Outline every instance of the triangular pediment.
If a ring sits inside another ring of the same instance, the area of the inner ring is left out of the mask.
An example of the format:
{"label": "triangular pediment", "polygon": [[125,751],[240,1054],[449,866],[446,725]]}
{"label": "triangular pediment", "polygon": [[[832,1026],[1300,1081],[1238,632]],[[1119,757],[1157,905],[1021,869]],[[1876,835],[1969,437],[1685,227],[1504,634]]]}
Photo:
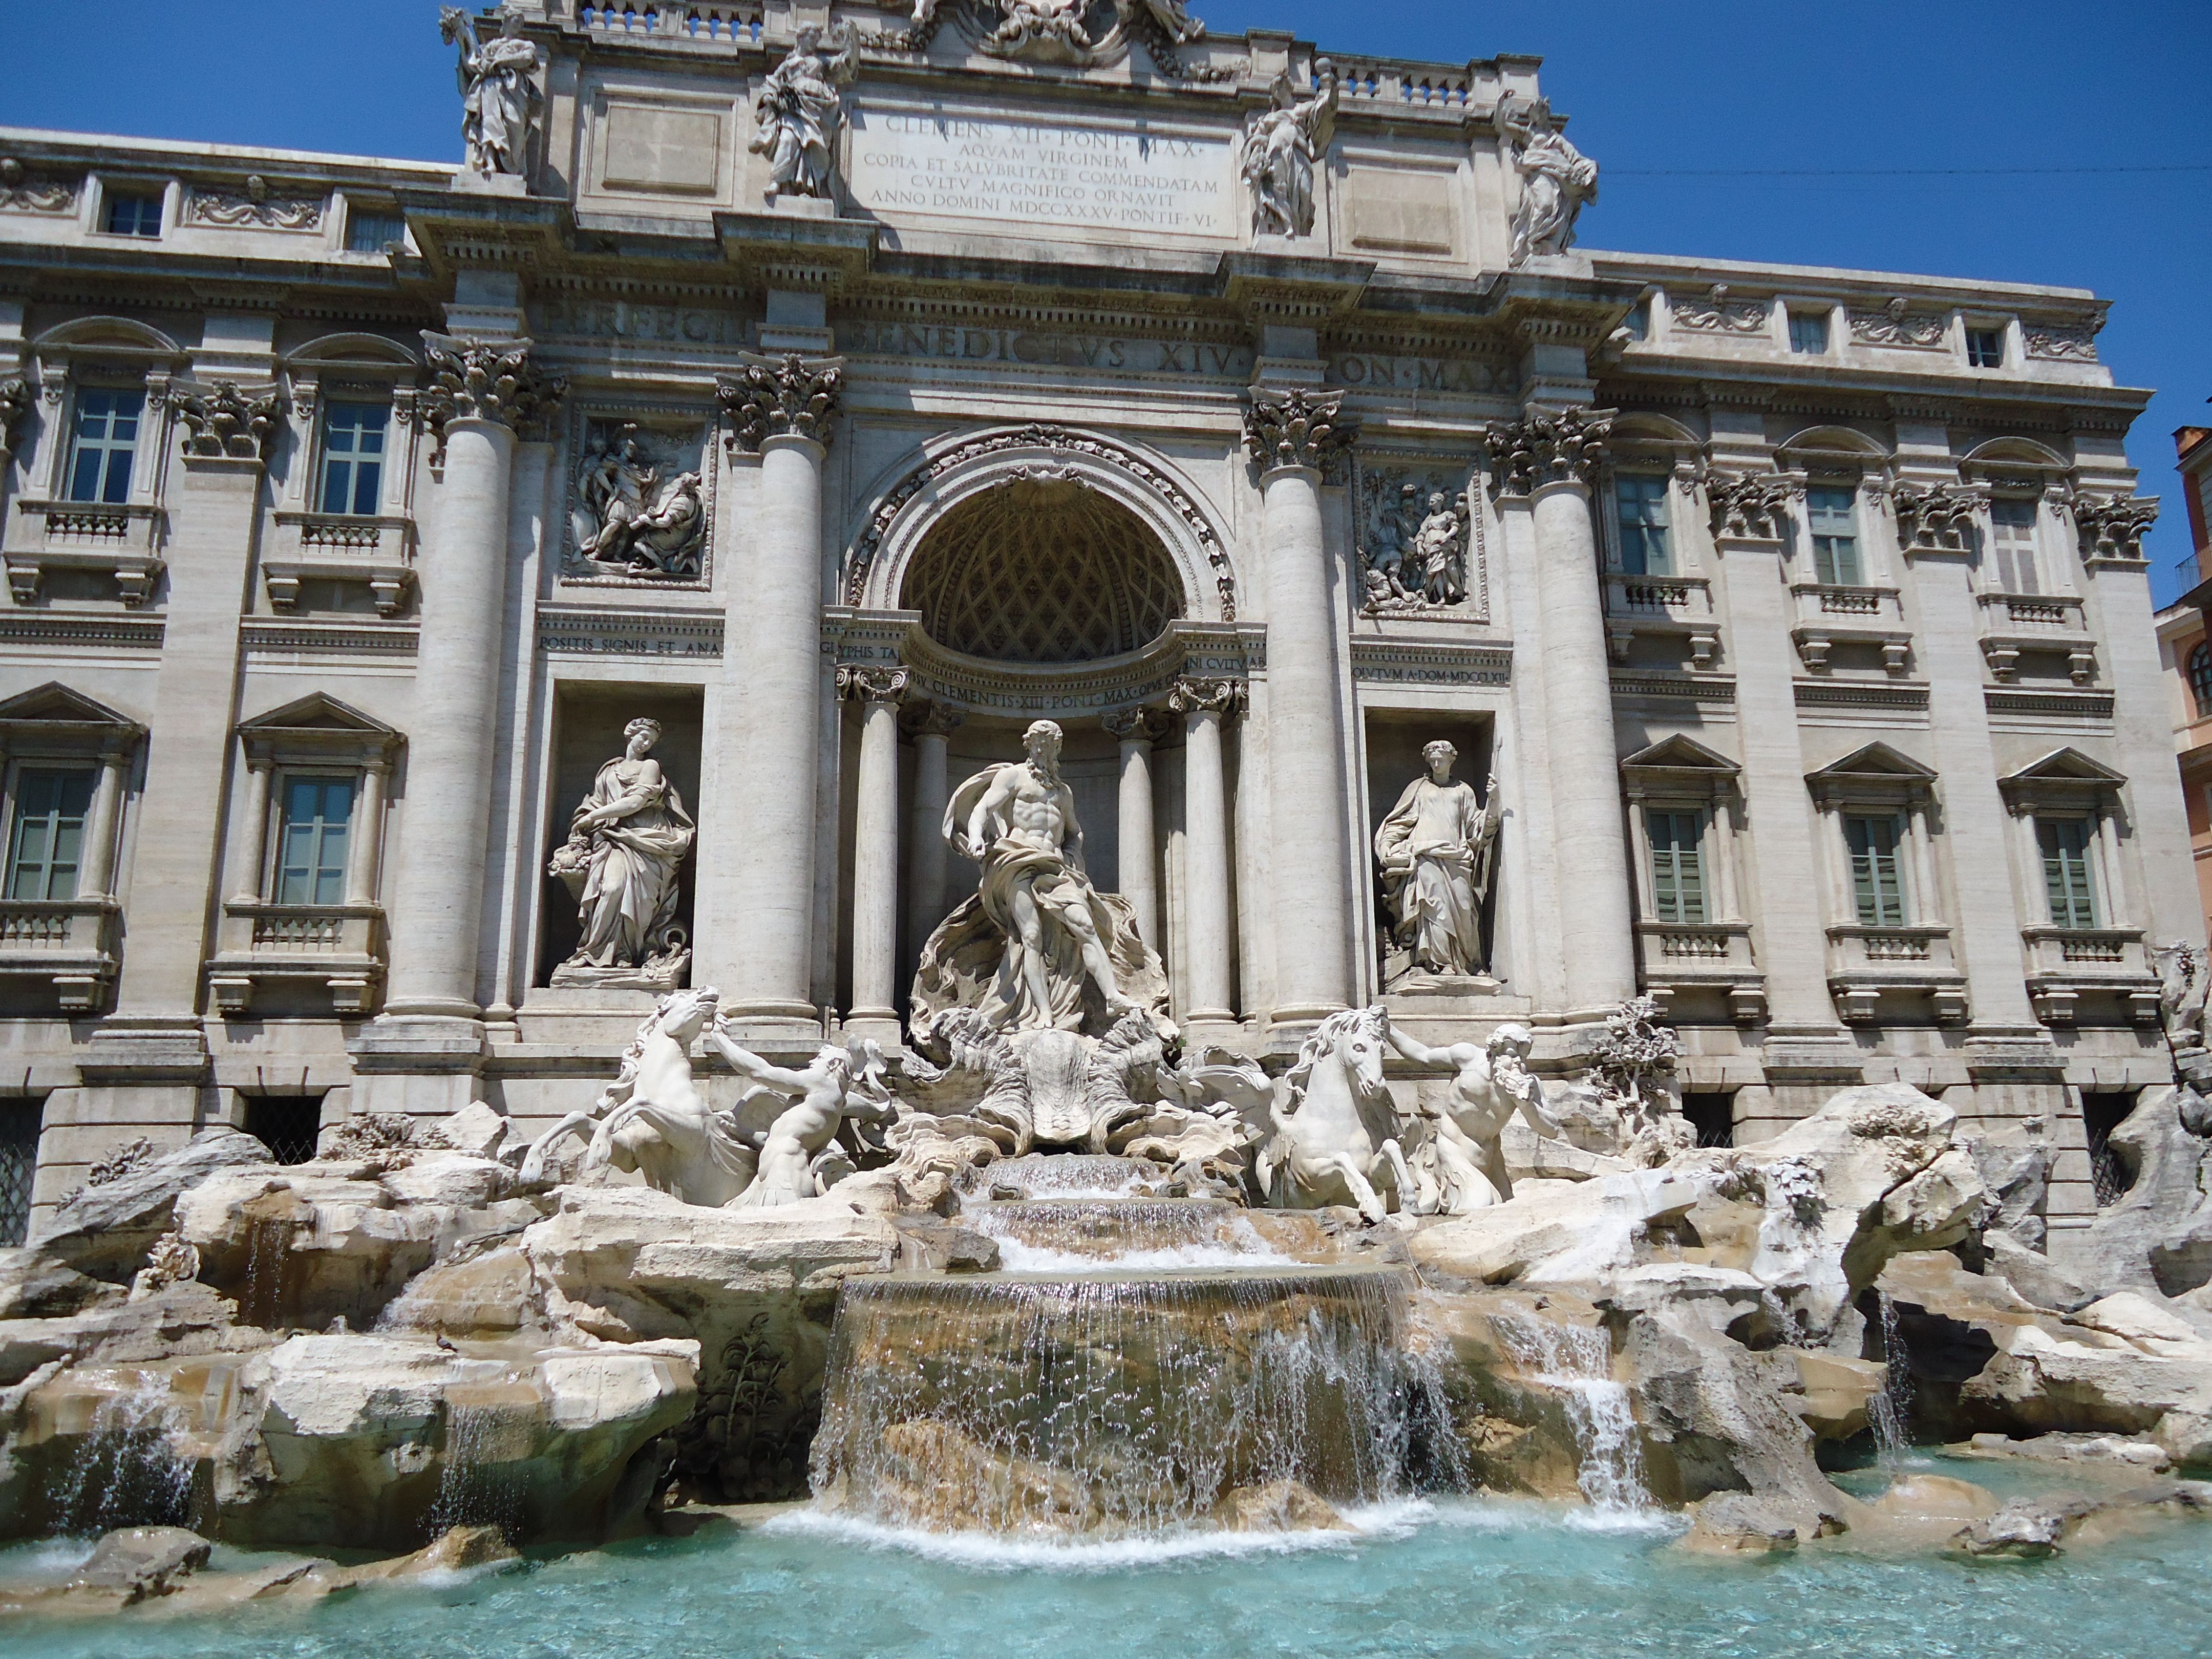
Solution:
{"label": "triangular pediment", "polygon": [[1679,733],[1662,739],[1625,758],[1620,763],[1623,770],[1646,769],[1694,770],[1735,775],[1741,771],[1737,763]]}
{"label": "triangular pediment", "polygon": [[139,723],[86,696],[55,681],[0,702],[0,722],[103,726],[136,732],[143,729]]}
{"label": "triangular pediment", "polygon": [[1807,775],[1808,781],[1883,779],[1931,782],[1937,775],[1934,769],[1881,742],[1870,744],[1832,763]]}
{"label": "triangular pediment", "polygon": [[243,733],[320,731],[339,733],[396,738],[400,734],[392,727],[322,692],[317,692],[240,723],[240,731]]}
{"label": "triangular pediment", "polygon": [[2033,783],[2073,783],[2116,787],[2127,781],[2124,776],[2071,746],[2054,750],[2001,781],[2002,785],[2022,785]]}

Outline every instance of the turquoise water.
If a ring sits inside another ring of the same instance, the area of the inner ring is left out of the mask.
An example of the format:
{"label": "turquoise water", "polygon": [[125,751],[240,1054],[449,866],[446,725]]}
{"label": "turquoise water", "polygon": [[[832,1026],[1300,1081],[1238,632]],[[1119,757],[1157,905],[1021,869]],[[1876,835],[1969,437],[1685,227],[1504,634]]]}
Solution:
{"label": "turquoise water", "polygon": [[[513,1659],[787,1656],[1206,1659],[1260,1655],[1477,1656],[2178,1656],[2212,1653],[2212,1523],[2172,1522],[2124,1540],[2039,1563],[1971,1563],[1934,1555],[1881,1559],[1827,1547],[1767,1562],[1692,1557],[1674,1547],[1673,1529],[1594,1530],[1585,1513],[1509,1502],[1419,1504],[1365,1517],[1377,1533],[1342,1541],[1259,1544],[1205,1553],[1187,1544],[1022,1551],[938,1540],[927,1549],[797,1514],[744,1533],[719,1527],[687,1540],[644,1540],[437,1587],[380,1588],[306,1607],[254,1607],[189,1620],[141,1611],[88,1625],[18,1621],[0,1626],[0,1650],[13,1659],[149,1659],[466,1656]],[[27,1564],[18,1550],[0,1553],[0,1575]]]}

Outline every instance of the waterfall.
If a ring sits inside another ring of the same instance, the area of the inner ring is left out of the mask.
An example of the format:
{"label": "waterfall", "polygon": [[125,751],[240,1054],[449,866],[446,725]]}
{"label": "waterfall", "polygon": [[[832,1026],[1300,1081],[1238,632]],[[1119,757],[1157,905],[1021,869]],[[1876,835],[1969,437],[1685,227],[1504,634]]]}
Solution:
{"label": "waterfall", "polygon": [[293,1227],[288,1220],[258,1218],[252,1221],[248,1238],[246,1283],[240,1304],[242,1322],[274,1329],[284,1308],[284,1278]]}
{"label": "waterfall", "polygon": [[1899,1468],[1906,1449],[1913,1387],[1908,1357],[1901,1336],[1895,1304],[1888,1293],[1877,1291],[1885,1368],[1882,1387],[1869,1401],[1869,1420],[1882,1467],[1894,1473]]}
{"label": "waterfall", "polygon": [[1066,1273],[1105,1269],[1171,1271],[1182,1268],[1293,1265],[1292,1259],[1269,1246],[1238,1206],[1212,1199],[1056,1199],[972,1204],[963,1218],[1000,1244],[1001,1266],[1009,1272]]}
{"label": "waterfall", "polygon": [[88,1430],[48,1501],[52,1531],[58,1534],[98,1533],[132,1525],[184,1523],[191,1513],[192,1466],[178,1457],[169,1438],[170,1380],[165,1374],[150,1370],[136,1373],[128,1388],[103,1399],[94,1411]]}
{"label": "waterfall", "polygon": [[1396,1271],[1308,1269],[1149,1277],[1108,1275],[1055,1279],[897,1275],[846,1283],[830,1339],[823,1421],[813,1450],[812,1486],[822,1505],[894,1525],[1036,1535],[1127,1536],[1201,1526],[1235,1490],[1295,1480],[1334,1503],[1370,1503],[1450,1481],[1458,1454],[1438,1374],[1401,1348],[1409,1281]]}
{"label": "waterfall", "polygon": [[460,1525],[495,1525],[512,1537],[520,1530],[523,1494],[521,1472],[506,1454],[512,1434],[507,1413],[497,1406],[453,1401],[448,1403],[443,1461],[437,1495],[426,1517],[426,1529],[433,1539]]}
{"label": "waterfall", "polygon": [[1516,1364],[1535,1382],[1559,1392],[1567,1409],[1582,1457],[1577,1483],[1594,1509],[1618,1512],[1646,1510],[1653,1502],[1644,1480],[1640,1444],[1626,1388],[1612,1378],[1612,1345],[1604,1329],[1505,1315],[1493,1318],[1493,1326]]}

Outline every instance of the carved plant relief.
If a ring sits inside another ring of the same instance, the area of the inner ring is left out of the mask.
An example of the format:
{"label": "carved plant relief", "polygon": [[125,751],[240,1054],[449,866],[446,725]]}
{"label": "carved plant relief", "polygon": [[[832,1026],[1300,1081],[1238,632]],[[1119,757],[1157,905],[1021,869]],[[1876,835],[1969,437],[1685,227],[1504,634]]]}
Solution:
{"label": "carved plant relief", "polygon": [[1480,619],[1486,611],[1485,549],[1480,513],[1474,508],[1468,472],[1362,462],[1357,468],[1358,546],[1364,596],[1363,609],[1370,615],[1454,612]]}
{"label": "carved plant relief", "polygon": [[289,198],[276,195],[268,181],[259,174],[249,175],[242,191],[195,189],[189,200],[185,216],[193,222],[228,228],[254,227],[309,232],[321,228],[325,202],[321,196]]}
{"label": "carved plant relief", "polygon": [[570,579],[600,577],[694,581],[704,578],[713,505],[710,469],[703,465],[705,442],[702,429],[645,426],[635,422],[591,420],[583,424],[570,515],[570,554],[565,574]]}
{"label": "carved plant relief", "polygon": [[1944,345],[1947,321],[1943,315],[1911,313],[1902,297],[1893,300],[1879,312],[1847,311],[1848,324],[1853,338],[1862,343],[1896,348],[1936,349]]}
{"label": "carved plant relief", "polygon": [[1717,283],[1703,300],[1669,295],[1673,325],[1687,331],[1758,335],[1766,329],[1769,313],[1765,299],[1730,300],[1729,285]]}
{"label": "carved plant relief", "polygon": [[33,176],[16,157],[0,158],[0,210],[59,214],[73,211],[76,206],[79,185],[76,180]]}

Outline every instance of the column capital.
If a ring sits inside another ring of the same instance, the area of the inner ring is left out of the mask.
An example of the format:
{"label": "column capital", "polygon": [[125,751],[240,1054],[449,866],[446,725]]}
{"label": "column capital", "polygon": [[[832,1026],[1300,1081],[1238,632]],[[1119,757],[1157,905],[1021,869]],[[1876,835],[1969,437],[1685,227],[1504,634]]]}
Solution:
{"label": "column capital", "polygon": [[204,386],[190,382],[176,382],[172,388],[177,416],[185,429],[184,453],[187,461],[213,459],[264,463],[280,418],[281,402],[274,387],[242,391],[236,382],[222,379]]}
{"label": "column capital", "polygon": [[1116,711],[1103,716],[1102,724],[1106,731],[1123,743],[1153,743],[1164,732],[1165,726],[1161,712],[1147,705]]}
{"label": "column capital", "polygon": [[2140,540],[2159,515],[2159,502],[2156,497],[2131,497],[2117,494],[2107,496],[2079,494],[2069,505],[2081,539],[2081,555],[2086,563],[2135,563],[2143,560]]}
{"label": "column capital", "polygon": [[831,440],[832,424],[842,397],[842,361],[838,358],[809,359],[795,352],[776,357],[750,356],[739,379],[716,382],[716,398],[730,428],[726,442],[733,454],[757,454],[768,439],[781,436],[804,438],[826,448]]}
{"label": "column capital", "polygon": [[837,668],[836,680],[839,697],[867,704],[884,703],[896,706],[904,701],[910,687],[911,673],[904,668],[871,667],[848,665]]}
{"label": "column capital", "polygon": [[1717,538],[1779,542],[1784,536],[1784,507],[1790,494],[1786,481],[1778,475],[1732,477],[1717,473],[1707,477],[1705,485],[1712,532]]}
{"label": "column capital", "polygon": [[903,727],[912,737],[931,736],[947,737],[965,722],[965,713],[933,699],[908,695],[902,723]]}
{"label": "column capital", "polygon": [[1888,494],[1902,548],[1908,552],[1973,552],[1975,517],[1984,499],[1979,492],[1958,489],[1940,481],[1923,486],[1902,479],[1892,486]]}
{"label": "column capital", "polygon": [[1263,474],[1289,468],[1307,468],[1326,474],[1338,459],[1348,453],[1358,431],[1358,424],[1341,416],[1342,392],[1311,393],[1300,390],[1273,390],[1253,388],[1245,412],[1246,444]]}
{"label": "column capital", "polygon": [[1243,682],[1220,678],[1186,678],[1178,679],[1169,696],[1169,707],[1178,714],[1211,713],[1225,718],[1243,702],[1247,689]]}
{"label": "column capital", "polygon": [[431,382],[425,398],[430,419],[441,426],[458,418],[494,422],[521,434],[538,427],[567,392],[566,377],[544,375],[531,362],[532,342],[528,339],[490,339],[422,331]]}
{"label": "column capital", "polygon": [[1556,411],[1530,410],[1516,420],[1491,422],[1483,437],[1492,460],[1492,489],[1496,498],[1525,497],[1547,486],[1565,483],[1589,489],[1603,459],[1613,421],[1612,411],[1571,407]]}

